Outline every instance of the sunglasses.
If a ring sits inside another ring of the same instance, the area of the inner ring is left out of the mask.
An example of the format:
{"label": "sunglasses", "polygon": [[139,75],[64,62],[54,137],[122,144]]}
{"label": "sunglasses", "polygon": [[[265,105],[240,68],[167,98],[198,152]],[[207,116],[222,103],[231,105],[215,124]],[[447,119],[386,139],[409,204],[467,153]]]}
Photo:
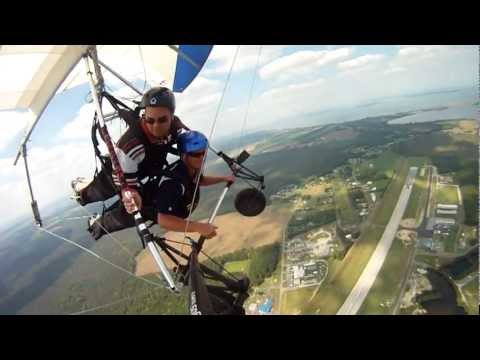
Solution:
{"label": "sunglasses", "polygon": [[163,116],[163,117],[155,119],[153,118],[143,118],[145,122],[151,125],[155,124],[157,121],[160,124],[164,124],[168,122],[169,120],[170,119],[166,116]]}
{"label": "sunglasses", "polygon": [[205,151],[201,152],[186,153],[189,155],[187,156],[189,156],[197,158],[199,158],[205,155]]}

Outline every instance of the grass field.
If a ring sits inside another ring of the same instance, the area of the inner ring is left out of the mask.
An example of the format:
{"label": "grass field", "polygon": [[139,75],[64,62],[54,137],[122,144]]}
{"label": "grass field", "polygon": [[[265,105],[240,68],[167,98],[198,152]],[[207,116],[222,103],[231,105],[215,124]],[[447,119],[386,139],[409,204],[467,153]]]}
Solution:
{"label": "grass field", "polygon": [[475,185],[461,185],[461,191],[463,202],[463,206],[465,210],[465,223],[472,226],[477,224],[478,220],[478,200],[479,196],[478,189],[478,183]]}
{"label": "grass field", "polygon": [[398,158],[398,155],[389,151],[374,159],[367,160],[363,162],[358,166],[356,171],[360,179],[366,181],[370,180],[371,181],[376,178],[380,179],[383,175],[389,178],[393,175],[393,171],[395,167],[395,162]]}
{"label": "grass field", "polygon": [[417,174],[415,182],[407,207],[403,216],[403,218],[414,218],[418,220],[422,210],[426,205],[428,193],[428,176],[430,169],[425,170],[425,176],[422,177]]}
{"label": "grass field", "polygon": [[453,186],[445,185],[437,185],[436,198],[437,204],[458,204],[458,202],[457,187]]}
{"label": "grass field", "polygon": [[443,236],[442,234],[442,240],[444,244],[444,248],[446,252],[455,252],[456,248],[456,245],[459,233],[458,232],[459,228],[458,225],[456,225],[452,227],[450,232],[448,236]]}
{"label": "grass field", "polygon": [[461,289],[467,301],[466,308],[468,314],[473,315],[479,315],[479,282],[477,277],[471,281],[465,286]]}
{"label": "grass field", "polygon": [[248,267],[250,260],[244,260],[242,261],[237,261],[227,262],[224,266],[227,271],[231,273],[248,273]]}
{"label": "grass field", "polygon": [[376,192],[379,193],[383,193],[390,181],[389,179],[380,179],[372,182],[372,188],[375,187],[376,189],[375,193]]}
{"label": "grass field", "polygon": [[398,158],[398,155],[391,152],[386,152],[379,157],[373,160],[374,161],[369,161],[369,163],[373,164],[373,168],[379,173],[383,173],[390,178],[393,174],[394,166],[395,162]]}
{"label": "grass field", "polygon": [[465,239],[467,242],[467,246],[472,246],[476,244],[478,244],[477,228],[473,226],[463,225],[462,227],[462,231],[465,235]]}
{"label": "grass field", "polygon": [[391,301],[393,305],[398,295],[402,284],[399,280],[405,277],[407,269],[406,265],[409,257],[413,251],[413,247],[405,247],[399,239],[395,239],[384,263],[370,291],[358,313],[359,314],[391,314],[394,308],[381,307],[380,304],[386,301]]}
{"label": "grass field", "polygon": [[350,226],[359,224],[359,219],[357,214],[352,204],[351,199],[348,193],[348,189],[345,183],[341,182],[337,182],[335,189],[335,204],[337,209],[337,213],[340,219],[342,226]]}
{"label": "grass field", "polygon": [[281,313],[282,314],[294,315],[299,314],[305,314],[306,306],[309,300],[312,296],[316,288],[313,286],[285,292],[283,294]]}
{"label": "grass field", "polygon": [[278,286],[280,282],[280,266],[277,267],[271,277],[265,278],[264,282],[258,286],[252,287],[250,293],[249,291],[250,296],[245,304],[245,308],[248,309],[249,305],[253,303],[259,304],[265,301],[267,297],[272,299],[273,303],[273,307],[272,314],[280,314],[279,310],[278,305],[280,301],[279,298],[279,288]]}
{"label": "grass field", "polygon": [[396,205],[400,192],[404,185],[406,176],[408,172],[408,161],[402,158],[396,160],[396,174],[384,195],[381,201],[377,206],[375,210],[372,222],[377,225],[384,226],[387,224]]}

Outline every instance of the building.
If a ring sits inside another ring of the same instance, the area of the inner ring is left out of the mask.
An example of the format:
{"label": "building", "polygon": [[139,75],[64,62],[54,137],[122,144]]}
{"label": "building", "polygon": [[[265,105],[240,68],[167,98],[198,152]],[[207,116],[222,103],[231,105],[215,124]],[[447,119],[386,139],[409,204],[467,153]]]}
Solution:
{"label": "building", "polygon": [[417,272],[422,275],[426,275],[427,273],[427,271],[425,269],[421,268],[417,268]]}
{"label": "building", "polygon": [[429,218],[426,225],[425,230],[430,231],[433,233],[433,229],[438,227],[442,225],[455,225],[456,222],[455,219],[448,218],[432,217],[430,218]]}
{"label": "building", "polygon": [[319,239],[313,249],[313,253],[318,257],[326,257],[330,255],[330,245],[328,240],[326,239]]}
{"label": "building", "polygon": [[304,267],[301,265],[295,265],[291,268],[293,268],[293,274],[294,280],[295,280],[299,279],[303,277],[305,273]]}
{"label": "building", "polygon": [[430,238],[424,238],[420,240],[421,247],[422,246],[431,250],[433,250],[434,246],[433,240]]}
{"label": "building", "polygon": [[437,224],[444,225],[454,225],[456,223],[455,219],[447,218],[442,218],[436,217],[435,220],[435,225],[439,225]]}
{"label": "building", "polygon": [[458,209],[458,205],[450,204],[437,204],[437,209],[448,210],[456,210]]}
{"label": "building", "polygon": [[259,306],[259,313],[262,314],[268,314],[272,312],[273,304],[273,300],[270,298],[269,297],[266,301]]}
{"label": "building", "polygon": [[437,214],[442,215],[455,215],[456,217],[457,211],[458,210],[447,210],[437,209]]}

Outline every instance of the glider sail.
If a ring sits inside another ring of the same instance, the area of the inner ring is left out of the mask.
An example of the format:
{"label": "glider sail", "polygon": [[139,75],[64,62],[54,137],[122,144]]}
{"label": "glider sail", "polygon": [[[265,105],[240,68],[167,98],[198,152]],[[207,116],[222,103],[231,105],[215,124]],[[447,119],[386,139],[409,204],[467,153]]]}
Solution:
{"label": "glider sail", "polygon": [[[1,45],[0,50],[0,110],[27,110],[31,112],[33,117],[33,123],[19,147],[15,161],[15,165],[21,153],[22,147],[29,139],[33,130],[46,107],[57,92],[72,88],[76,86],[88,83],[83,64],[78,64],[80,60],[87,52],[90,46],[86,45]],[[170,88],[175,92],[182,92],[187,88],[199,73],[207,59],[213,47],[212,45],[142,45],[138,46],[130,45],[107,45],[97,46],[99,59],[126,79],[140,79],[146,76],[150,86],[162,85]],[[106,81],[114,79],[114,75],[106,73],[105,77]]]}

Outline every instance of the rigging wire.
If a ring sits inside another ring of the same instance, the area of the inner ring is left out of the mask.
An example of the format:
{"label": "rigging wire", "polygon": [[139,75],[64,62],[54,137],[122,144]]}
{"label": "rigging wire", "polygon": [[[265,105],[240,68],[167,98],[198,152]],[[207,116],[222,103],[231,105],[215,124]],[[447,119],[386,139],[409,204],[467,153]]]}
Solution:
{"label": "rigging wire", "polygon": [[[121,244],[119,240],[115,237],[102,226],[100,222],[98,222],[98,225],[105,231],[107,236],[108,236],[119,246],[126,252],[129,256],[134,257],[134,254],[123,245]],[[86,208],[77,203],[77,206],[83,210],[89,217],[94,217],[94,214],[90,213]]]}
{"label": "rigging wire", "polygon": [[201,253],[205,256],[211,261],[219,267],[220,269],[224,271],[228,274],[234,279],[238,281],[239,279],[234,276],[233,274],[226,270],[226,268],[221,265],[208,255],[202,250],[201,249]]}
{"label": "rigging wire", "polygon": [[140,56],[142,63],[144,74],[144,84],[142,92],[143,93],[145,92],[146,86],[148,82],[147,79],[146,69],[142,50],[141,45],[138,45],[138,49],[139,49]]}
{"label": "rigging wire", "polygon": [[247,102],[247,105],[243,121],[240,138],[242,140],[244,136],[245,126],[246,128],[247,119],[249,112],[251,100],[251,98],[254,87],[256,81],[259,62],[262,50],[262,45],[260,45],[258,53],[252,81],[251,85]]}
{"label": "rigging wire", "polygon": [[[82,310],[77,312],[71,313],[68,315],[79,315],[106,308],[110,307],[119,303],[129,300],[135,300],[144,296],[148,296],[152,295],[152,292],[148,288],[145,293],[140,294],[136,296],[128,296],[124,298],[102,305]],[[158,278],[158,274],[156,274],[157,276]]]}
{"label": "rigging wire", "polygon": [[[128,297],[118,300],[115,301],[104,305],[98,306],[80,311],[68,314],[71,315],[79,315],[102,309],[105,308],[107,308],[122,302],[133,299],[132,297],[128,296]],[[141,294],[144,295],[146,294]]]}
{"label": "rigging wire", "polygon": [[[233,69],[237,59],[238,53],[241,45],[238,45],[230,68],[220,100],[216,112],[211,128],[210,133],[208,139],[209,144],[214,132],[220,111],[223,102],[227,87],[229,83]],[[199,173],[197,176],[195,190],[193,196],[195,200],[198,189],[200,180],[200,176],[204,169],[208,152],[208,148],[205,155],[203,158],[202,165]],[[189,214],[187,218],[187,221],[184,232],[184,239],[188,238],[186,234],[190,221],[190,217],[193,209],[193,205],[190,209]],[[181,251],[183,253],[183,245]]]}
{"label": "rigging wire", "polygon": [[82,250],[95,257],[101,261],[127,274],[132,277],[145,282],[156,287],[160,288],[164,288],[165,286],[161,284],[136,275],[130,271],[125,269],[119,265],[115,264],[104,258],[92,251],[79,244],[60,235],[54,233],[42,227],[39,227],[38,230],[45,232],[70,244],[81,249]]}

